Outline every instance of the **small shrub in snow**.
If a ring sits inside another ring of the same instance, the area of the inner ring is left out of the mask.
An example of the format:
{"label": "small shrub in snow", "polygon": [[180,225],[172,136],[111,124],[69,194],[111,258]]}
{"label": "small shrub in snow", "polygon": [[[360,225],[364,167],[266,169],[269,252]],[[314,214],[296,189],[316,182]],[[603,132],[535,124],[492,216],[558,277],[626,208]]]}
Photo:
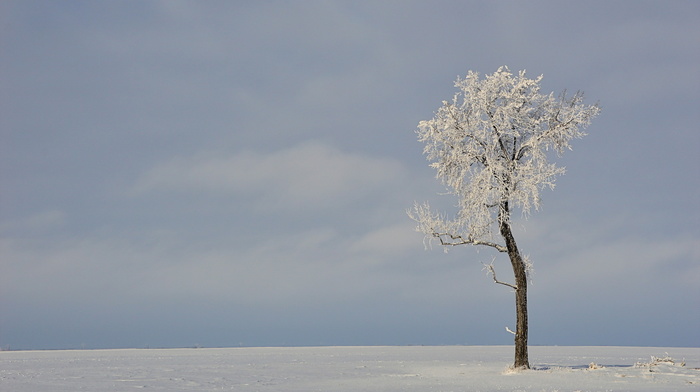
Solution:
{"label": "small shrub in snow", "polygon": [[651,356],[650,362],[637,362],[634,367],[644,367],[649,368],[650,371],[653,371],[652,368],[660,364],[664,364],[677,366],[684,367],[685,365],[685,360],[678,363],[671,357],[666,352],[664,357],[659,357]]}

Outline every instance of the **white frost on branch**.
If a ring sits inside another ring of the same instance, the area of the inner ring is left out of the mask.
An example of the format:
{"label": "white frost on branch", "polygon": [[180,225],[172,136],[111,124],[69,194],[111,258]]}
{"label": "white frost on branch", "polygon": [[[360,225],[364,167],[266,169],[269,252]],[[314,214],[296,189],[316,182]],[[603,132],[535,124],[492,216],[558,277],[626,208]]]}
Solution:
{"label": "white frost on branch", "polygon": [[525,254],[527,255],[523,255],[523,262],[525,266],[525,271],[529,282],[532,283],[532,276],[534,273],[534,266],[529,257],[529,255]]}
{"label": "white frost on branch", "polygon": [[[465,244],[490,246],[501,252],[507,252],[507,247],[492,241],[490,234],[486,240],[484,237],[477,239],[472,234],[467,235],[453,234],[460,232],[460,228],[457,223],[457,220],[451,220],[444,214],[437,213],[431,209],[429,203],[421,204],[415,203],[413,210],[407,210],[408,215],[418,223],[417,230],[426,234],[426,238],[425,243],[427,247],[432,245],[433,240],[437,240],[441,245],[450,246],[465,245]],[[449,248],[445,246],[445,251]]]}
{"label": "white frost on branch", "polygon": [[538,210],[540,206],[540,190],[554,187],[556,177],[564,173],[565,169],[549,162],[547,156],[548,151],[553,150],[559,155],[570,148],[570,140],[586,135],[582,130],[599,111],[598,105],[584,105],[582,92],[569,97],[564,93],[557,97],[540,93],[541,75],[535,79],[526,78],[524,70],[514,76],[506,66],[480,80],[478,73],[470,71],[465,78],[458,78],[454,85],[458,90],[451,101],[444,101],[432,120],[420,121],[417,132],[419,140],[425,143],[424,153],[450,193],[458,198],[458,210],[454,217],[432,211],[428,204],[416,204],[409,214],[418,224],[417,229],[425,234],[428,241],[437,240],[443,245],[487,245],[505,253],[506,247],[493,241],[493,235],[502,221],[509,224],[511,208],[518,207],[526,218],[533,209]]}

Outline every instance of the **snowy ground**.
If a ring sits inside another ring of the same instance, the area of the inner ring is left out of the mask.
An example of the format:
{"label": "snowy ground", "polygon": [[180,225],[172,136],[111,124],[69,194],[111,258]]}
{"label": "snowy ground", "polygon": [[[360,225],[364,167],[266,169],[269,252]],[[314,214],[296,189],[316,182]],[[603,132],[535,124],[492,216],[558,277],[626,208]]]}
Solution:
{"label": "snowy ground", "polygon": [[[509,372],[508,367],[512,360],[513,348],[504,346],[456,346],[434,347],[412,346],[408,347],[323,347],[287,348],[164,349],[90,350],[62,351],[0,351],[0,390],[9,392],[74,391],[128,391],[141,388],[166,391],[348,391],[619,391],[700,391],[700,348],[594,347],[530,347],[530,358],[533,371]],[[652,356],[662,358],[668,355],[676,361],[652,361]]]}

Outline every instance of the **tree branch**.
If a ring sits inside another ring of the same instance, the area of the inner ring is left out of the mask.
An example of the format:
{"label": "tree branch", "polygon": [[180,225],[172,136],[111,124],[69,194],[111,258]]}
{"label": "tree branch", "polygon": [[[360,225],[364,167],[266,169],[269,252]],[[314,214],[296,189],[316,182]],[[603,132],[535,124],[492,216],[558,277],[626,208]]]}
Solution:
{"label": "tree branch", "polygon": [[518,152],[514,160],[518,161],[523,158],[523,157],[531,148],[531,146],[529,145],[525,145],[521,144],[521,146],[518,150]]}
{"label": "tree branch", "polygon": [[492,276],[495,283],[507,286],[515,290],[518,290],[518,287],[515,285],[497,280],[496,274],[494,269],[493,264],[486,264],[482,263],[484,266]]}
{"label": "tree branch", "polygon": [[[438,238],[440,241],[441,245],[448,246],[469,245],[482,245],[492,247],[496,249],[500,252],[507,252],[507,248],[505,246],[495,243],[491,242],[472,239],[468,238],[466,239],[459,235],[454,235],[446,233],[433,233],[433,237]],[[445,240],[444,236],[449,238],[449,240]]]}
{"label": "tree branch", "polygon": [[497,137],[498,143],[503,154],[503,159],[508,159],[509,154],[507,149],[504,144],[502,138],[502,136],[498,129],[495,125],[491,125]]}

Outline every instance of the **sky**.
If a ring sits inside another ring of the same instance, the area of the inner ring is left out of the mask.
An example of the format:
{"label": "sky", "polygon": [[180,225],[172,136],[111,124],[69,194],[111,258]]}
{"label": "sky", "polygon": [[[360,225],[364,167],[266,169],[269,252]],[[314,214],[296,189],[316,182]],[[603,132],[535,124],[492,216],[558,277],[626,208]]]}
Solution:
{"label": "sky", "polygon": [[542,92],[585,91],[586,103],[599,103],[603,110],[569,152],[554,161],[568,169],[553,191],[543,191],[542,210],[513,223],[518,245],[534,264],[529,300],[530,345],[700,346],[700,176],[700,110],[700,3],[693,1],[134,1],[113,2],[9,0],[0,2],[0,348],[13,349],[354,345],[512,345],[515,316],[513,291],[490,280],[481,264],[493,261],[501,281],[511,276],[508,258],[483,247],[456,247],[445,253],[438,245],[428,246],[405,211],[425,200],[450,212],[455,204],[428,165],[415,133],[419,121],[428,119],[455,93],[454,80],[472,70],[488,75],[504,65],[542,79]]}

